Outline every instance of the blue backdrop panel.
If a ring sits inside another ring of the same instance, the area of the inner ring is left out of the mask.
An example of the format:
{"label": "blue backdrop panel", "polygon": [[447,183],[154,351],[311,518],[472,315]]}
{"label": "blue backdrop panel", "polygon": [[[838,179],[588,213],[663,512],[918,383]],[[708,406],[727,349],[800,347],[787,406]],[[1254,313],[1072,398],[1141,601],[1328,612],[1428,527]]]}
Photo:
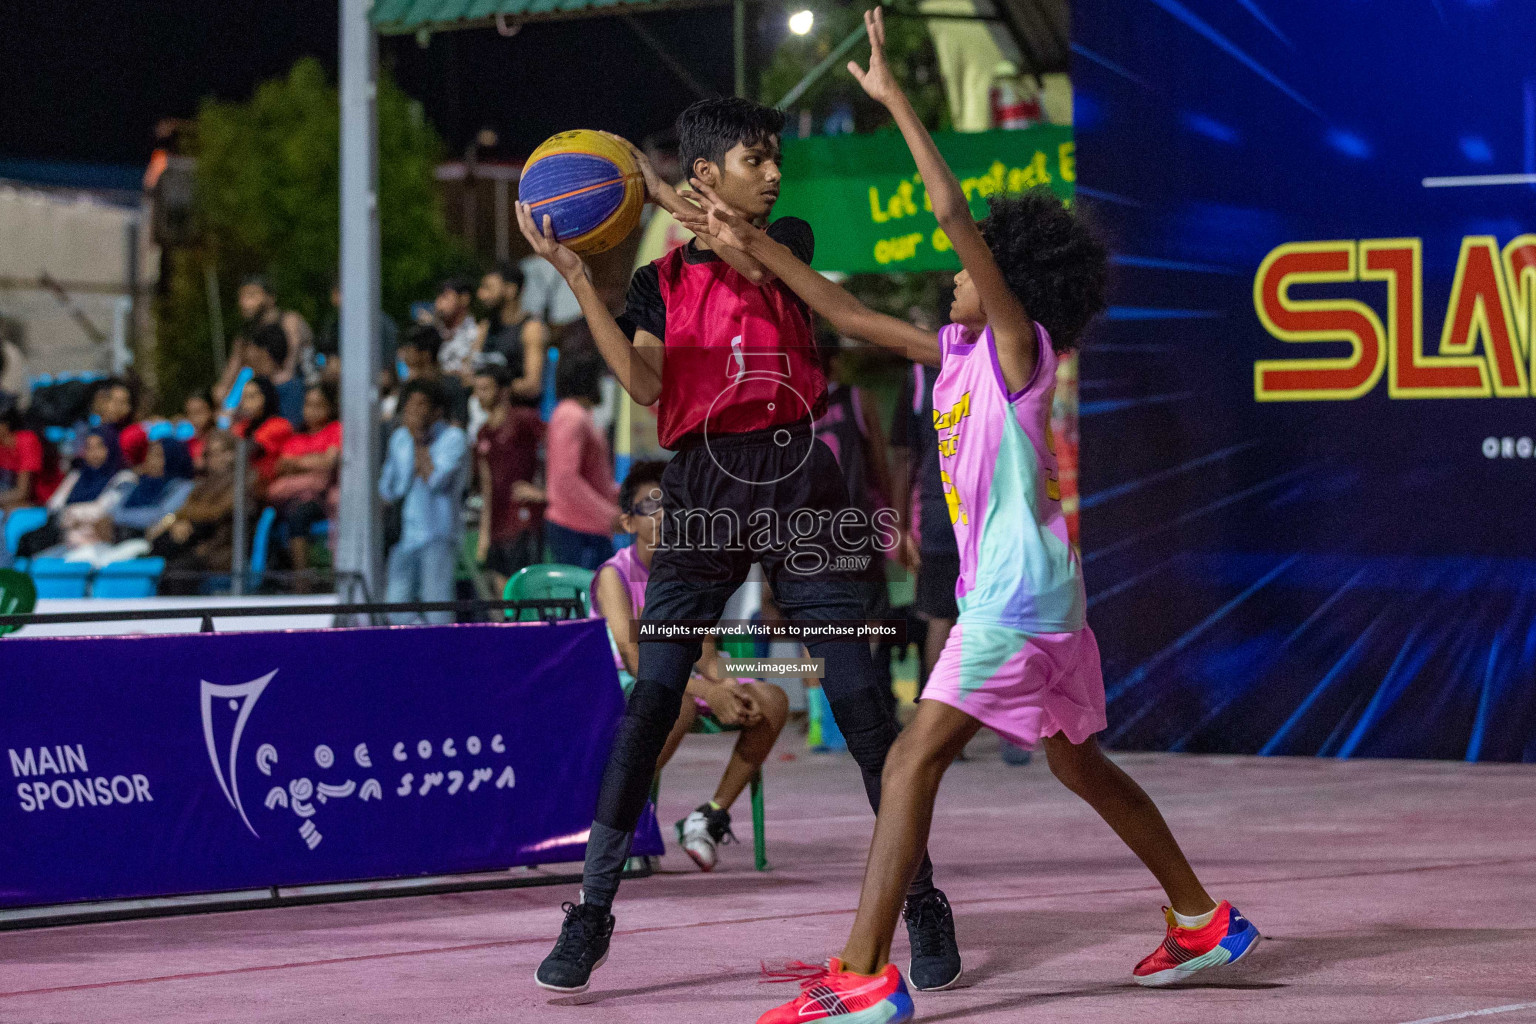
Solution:
{"label": "blue backdrop panel", "polygon": [[[1112,744],[1126,748],[1536,761],[1536,532],[1528,526],[1536,493],[1536,325],[1536,105],[1536,3],[1497,0],[1075,0],[1073,14],[1079,197],[1097,213],[1115,248],[1113,306],[1083,352],[1081,394],[1083,530],[1091,618],[1103,648]],[[1332,378],[1259,374],[1265,367],[1294,370],[1320,358],[1348,368]],[[1264,302],[1286,321],[1260,319]]]}
{"label": "blue backdrop panel", "polygon": [[[603,624],[586,622],[99,639],[7,639],[0,671],[0,742],[7,785],[0,799],[0,905],[13,906],[488,870],[581,859],[604,764],[623,701]],[[636,842],[636,853],[659,854],[663,848],[654,816],[648,809]]]}

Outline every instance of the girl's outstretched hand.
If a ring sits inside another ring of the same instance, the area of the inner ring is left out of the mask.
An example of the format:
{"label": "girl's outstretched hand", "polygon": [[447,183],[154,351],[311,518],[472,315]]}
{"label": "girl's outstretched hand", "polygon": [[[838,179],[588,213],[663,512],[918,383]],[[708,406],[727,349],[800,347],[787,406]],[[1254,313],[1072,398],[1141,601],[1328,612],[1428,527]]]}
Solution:
{"label": "girl's outstretched hand", "polygon": [[691,179],[692,191],[689,197],[698,202],[698,211],[693,214],[684,213],[678,217],[679,222],[697,234],[704,234],[738,250],[747,251],[754,235],[762,232],[726,203],[708,186],[698,179]]}
{"label": "girl's outstretched hand", "polygon": [[855,60],[848,63],[848,69],[869,96],[887,106],[905,97],[900,86],[886,61],[883,50],[885,38],[882,9],[877,7],[871,11],[865,11],[864,19],[871,50],[868,70],[863,70]]}

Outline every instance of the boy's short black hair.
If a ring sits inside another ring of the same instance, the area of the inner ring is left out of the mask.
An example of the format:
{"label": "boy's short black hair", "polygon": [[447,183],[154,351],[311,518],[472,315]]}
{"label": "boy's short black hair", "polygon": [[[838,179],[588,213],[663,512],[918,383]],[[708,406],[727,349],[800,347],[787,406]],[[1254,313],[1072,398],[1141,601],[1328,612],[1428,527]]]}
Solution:
{"label": "boy's short black hair", "polygon": [[436,360],[443,343],[441,333],[433,326],[425,324],[417,324],[408,333],[403,346],[420,350]]}
{"label": "boy's short black hair", "polygon": [[426,398],[430,406],[441,416],[446,413],[448,402],[446,391],[439,381],[416,378],[406,382],[399,395],[397,405],[397,416],[403,412],[409,399],[413,393],[420,393]]}
{"label": "boy's short black hair", "polygon": [[642,484],[659,484],[667,464],[664,460],[641,461],[633,464],[620,486],[618,497],[618,505],[625,514],[634,514],[638,491]]}
{"label": "boy's short black hair", "polygon": [[466,278],[459,276],[455,276],[446,279],[440,284],[437,294],[441,296],[442,292],[451,291],[466,295],[473,294],[473,284]]}
{"label": "boy's short black hair", "polygon": [[691,176],[696,161],[701,158],[717,165],[722,163],[727,152],[739,144],[750,145],[762,144],[776,138],[782,133],[786,118],[782,111],[737,97],[703,99],[686,108],[678,117],[676,126],[679,142],[679,158],[685,172]]}
{"label": "boy's short black hair", "polygon": [[1047,329],[1056,352],[1076,349],[1088,324],[1106,307],[1108,248],[1080,206],[1069,208],[1047,188],[1041,187],[1022,193],[990,198],[988,215],[978,225],[1011,291],[1020,299],[1028,315]]}
{"label": "boy's short black hair", "polygon": [[482,366],[475,371],[475,376],[491,378],[500,390],[511,386],[513,375],[508,367],[500,363],[489,363]]}

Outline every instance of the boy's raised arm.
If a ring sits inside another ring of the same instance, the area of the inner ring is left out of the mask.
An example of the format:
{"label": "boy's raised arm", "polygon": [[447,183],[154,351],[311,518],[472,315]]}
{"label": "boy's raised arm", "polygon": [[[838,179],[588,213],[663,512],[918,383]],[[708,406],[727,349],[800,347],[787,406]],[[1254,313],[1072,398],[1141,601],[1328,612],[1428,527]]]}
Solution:
{"label": "boy's raised arm", "polygon": [[550,217],[545,214],[541,229],[535,225],[534,216],[528,204],[517,202],[516,211],[520,230],[535,252],[558,270],[577,298],[600,353],[622,387],[639,404],[649,406],[660,396],[663,348],[658,339],[642,334],[648,344],[632,343],[599,296],[580,257],[555,238]]}
{"label": "boy's raised arm", "polygon": [[868,95],[888,108],[908,145],[931,200],[935,216],[976,287],[995,340],[999,362],[1009,390],[1022,389],[1032,376],[1039,355],[1034,325],[1025,308],[1009,288],[971,213],[963,190],[886,63],[883,51],[884,35],[882,10],[878,7],[865,13],[866,28],[872,49],[868,71],[851,60],[847,67]]}
{"label": "boy's raised arm", "polygon": [[703,205],[698,212],[678,218],[685,226],[717,238],[754,256],[838,331],[847,336],[865,340],[901,354],[911,360],[937,366],[941,358],[937,336],[904,321],[869,309],[851,294],[802,262],[790,249],[741,217],[697,178],[691,182]]}

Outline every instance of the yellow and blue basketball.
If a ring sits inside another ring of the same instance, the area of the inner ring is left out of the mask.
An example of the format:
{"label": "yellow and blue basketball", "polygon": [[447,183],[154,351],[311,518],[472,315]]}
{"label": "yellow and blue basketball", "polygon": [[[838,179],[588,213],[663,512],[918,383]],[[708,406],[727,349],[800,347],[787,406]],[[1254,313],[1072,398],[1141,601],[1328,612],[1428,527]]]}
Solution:
{"label": "yellow and blue basketball", "polygon": [[519,184],[519,201],[530,204],[536,225],[542,229],[544,215],[550,215],[556,238],[582,256],[596,254],[617,246],[638,224],[645,200],[644,180],[628,148],[596,131],[575,130],[559,133],[538,146],[525,164]]}

